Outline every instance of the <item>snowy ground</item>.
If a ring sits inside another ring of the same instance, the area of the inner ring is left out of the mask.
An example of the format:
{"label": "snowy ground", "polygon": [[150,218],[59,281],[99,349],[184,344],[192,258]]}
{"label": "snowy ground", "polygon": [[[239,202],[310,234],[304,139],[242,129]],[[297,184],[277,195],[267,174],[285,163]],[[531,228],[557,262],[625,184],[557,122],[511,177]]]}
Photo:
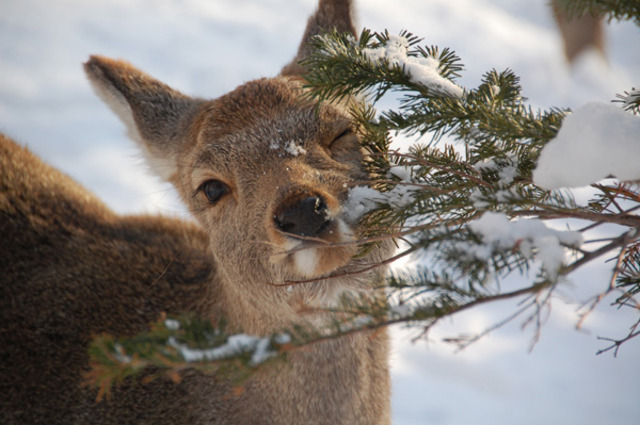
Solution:
{"label": "snowy ground", "polygon": [[[0,130],[25,144],[48,161],[76,178],[121,213],[152,211],[185,216],[170,189],[145,173],[132,143],[125,139],[123,126],[92,93],[79,65],[92,53],[128,59],[142,69],[186,93],[215,98],[246,80],[274,74],[291,58],[315,0],[91,0],[2,0],[0,7]],[[640,343],[634,340],[623,347],[617,359],[607,354],[595,357],[595,352],[604,345],[595,336],[622,337],[633,318],[608,307],[606,301],[592,314],[581,332],[575,330],[577,304],[608,284],[607,264],[578,271],[562,290],[563,298],[555,300],[538,345],[529,353],[530,329],[521,330],[516,321],[459,354],[438,340],[453,333],[478,331],[504,317],[514,305],[508,303],[474,310],[443,324],[432,334],[431,343],[410,344],[407,334],[395,329],[393,368],[394,424],[637,424],[640,417],[640,364]],[[490,68],[512,68],[521,78],[526,93],[534,107],[567,106],[575,108],[591,100],[607,102],[617,93],[640,86],[640,31],[630,23],[613,25],[608,32],[609,64],[587,54],[572,70],[566,66],[545,0],[369,0],[358,3],[360,24],[377,30],[388,28],[393,34],[405,28],[426,38],[426,43],[452,47],[462,58],[467,68],[460,83],[473,88]]]}

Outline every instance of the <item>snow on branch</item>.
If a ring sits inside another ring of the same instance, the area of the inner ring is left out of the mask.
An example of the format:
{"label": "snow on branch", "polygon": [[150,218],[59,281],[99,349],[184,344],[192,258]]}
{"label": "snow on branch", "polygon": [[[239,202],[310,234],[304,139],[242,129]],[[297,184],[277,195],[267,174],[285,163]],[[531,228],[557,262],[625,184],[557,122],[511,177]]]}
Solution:
{"label": "snow on branch", "polygon": [[555,189],[563,187],[576,187],[588,185],[609,177],[614,177],[620,180],[640,180],[640,118],[613,105],[601,103],[588,103],[566,117],[557,136],[546,145],[540,155],[537,167],[533,175],[535,183],[547,189]]}
{"label": "snow on branch", "polygon": [[378,99],[385,91],[394,87],[402,88],[408,85],[427,96],[461,98],[465,91],[453,81],[461,68],[458,58],[448,49],[440,50],[434,47],[424,48],[415,46],[422,40],[405,31],[396,36],[385,33],[377,33],[364,29],[357,41],[352,36],[333,32],[317,36],[313,40],[314,53],[303,63],[308,71],[305,76],[307,80],[313,88],[313,95],[325,99],[332,99],[344,98],[346,92],[336,96],[335,88],[339,85],[349,89],[350,94],[372,93],[371,89],[377,87],[375,95]]}
{"label": "snow on branch", "polygon": [[624,110],[634,113],[636,115],[640,115],[640,90],[634,88],[630,91],[626,91],[622,94],[616,95],[617,99],[613,100],[613,102],[621,103]]}
{"label": "snow on branch", "polygon": [[98,400],[109,395],[113,385],[121,383],[126,377],[143,375],[151,368],[158,370],[144,379],[150,380],[162,376],[167,376],[176,381],[181,379],[179,373],[188,367],[210,373],[227,374],[232,379],[241,380],[267,362],[283,357],[293,338],[288,333],[281,333],[268,337],[259,337],[243,334],[229,334],[224,323],[214,325],[210,321],[188,316],[168,318],[164,317],[152,325],[151,329],[130,338],[116,338],[110,335],[103,335],[95,338],[89,349],[91,370],[86,377],[88,383],[99,388]]}
{"label": "snow on branch", "polygon": [[496,250],[519,250],[525,258],[533,258],[535,253],[535,257],[541,264],[541,268],[553,278],[557,276],[565,261],[565,251],[563,247],[579,248],[583,241],[583,237],[579,232],[571,231],[560,231],[549,228],[544,222],[538,219],[523,219],[511,221],[505,214],[494,212],[485,212],[480,218],[469,223],[469,229],[480,237],[480,244],[459,243],[455,245],[457,249],[482,261],[488,261]]}
{"label": "snow on branch", "polygon": [[410,40],[401,35],[396,36],[390,36],[384,43],[377,47],[366,48],[361,51],[376,65],[382,65],[390,67],[399,67],[409,78],[413,82],[425,86],[428,90],[445,95],[456,97],[461,97],[463,94],[463,89],[448,79],[442,76],[440,70],[440,62],[432,56],[422,55],[410,52]]}

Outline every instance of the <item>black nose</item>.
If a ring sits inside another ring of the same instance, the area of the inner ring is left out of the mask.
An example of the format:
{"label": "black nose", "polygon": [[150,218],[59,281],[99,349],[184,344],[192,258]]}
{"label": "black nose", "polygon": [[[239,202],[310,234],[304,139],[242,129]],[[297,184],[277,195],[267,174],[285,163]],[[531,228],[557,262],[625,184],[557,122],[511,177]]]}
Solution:
{"label": "black nose", "polygon": [[318,235],[329,222],[327,206],[323,199],[317,196],[308,196],[301,199],[299,198],[292,202],[287,202],[277,209],[274,215],[274,220],[277,228],[286,233],[301,236],[313,237]]}

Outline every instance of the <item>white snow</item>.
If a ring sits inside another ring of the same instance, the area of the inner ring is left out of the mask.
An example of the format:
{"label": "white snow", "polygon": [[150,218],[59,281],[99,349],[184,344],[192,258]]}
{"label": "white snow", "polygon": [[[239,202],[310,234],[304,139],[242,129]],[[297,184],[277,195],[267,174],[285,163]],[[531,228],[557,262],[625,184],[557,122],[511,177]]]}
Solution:
{"label": "white snow", "polygon": [[640,117],[634,115],[613,104],[607,104],[599,102],[593,102],[582,106],[566,117],[557,136],[544,147],[533,175],[535,184],[547,189],[555,189],[563,187],[576,187],[588,185],[609,177],[615,177],[621,180],[640,180]]}
{"label": "white snow", "polygon": [[347,201],[343,206],[343,213],[348,222],[355,222],[364,215],[376,208],[379,204],[386,203],[394,207],[400,208],[409,204],[413,199],[414,192],[420,190],[421,186],[417,185],[414,178],[414,174],[419,167],[414,165],[394,165],[390,167],[389,175],[399,178],[400,182],[389,191],[385,192],[381,192],[370,187],[366,186],[357,186],[350,189]]}
{"label": "white snow", "polygon": [[284,148],[286,152],[293,156],[297,156],[302,154],[306,154],[307,151],[301,146],[295,142],[294,141],[290,141],[285,144]]}
{"label": "white snow", "polygon": [[348,222],[355,222],[364,215],[373,210],[380,204],[386,203],[393,207],[400,208],[409,204],[413,199],[413,194],[420,188],[416,185],[400,183],[388,192],[381,192],[367,186],[357,186],[350,189],[348,198],[343,207],[343,214]]}
{"label": "white snow", "polygon": [[[307,151],[299,144],[302,142],[290,141],[285,142],[282,146],[278,141],[271,141],[268,147],[272,150],[282,150],[283,152],[295,157],[299,155],[307,154]],[[278,156],[283,156],[283,153],[279,153]]]}
{"label": "white snow", "polygon": [[[251,353],[251,359],[250,364],[254,366],[262,363],[268,359],[276,355],[278,351],[270,350],[271,341],[270,338],[253,336],[244,334],[236,334],[228,337],[227,342],[217,347],[205,349],[198,349],[189,347],[185,344],[178,342],[174,337],[170,337],[167,343],[178,351],[185,361],[190,362],[198,362],[208,360],[221,360],[242,353]],[[290,341],[290,336],[285,334],[281,334],[274,340],[278,343],[282,344]]]}
{"label": "white snow", "polygon": [[355,222],[362,216],[376,208],[379,202],[384,202],[384,198],[381,192],[366,186],[357,186],[350,189],[348,198],[346,202],[343,206],[343,213],[348,222]]}
{"label": "white snow", "polygon": [[391,35],[385,45],[375,48],[364,49],[364,52],[371,61],[379,64],[386,60],[389,66],[397,65],[409,76],[411,81],[421,85],[436,93],[457,97],[461,97],[463,93],[463,89],[451,81],[443,77],[439,70],[440,64],[434,57],[423,57],[409,56],[409,42],[405,37],[401,36]]}
{"label": "white snow", "polygon": [[541,263],[541,268],[547,272],[554,279],[565,259],[565,246],[576,248],[582,244],[583,238],[579,232],[567,231],[560,231],[549,228],[544,222],[538,219],[523,219],[511,221],[505,214],[493,212],[485,212],[480,218],[469,223],[469,229],[480,237],[482,242],[479,246],[465,243],[457,243],[456,248],[465,253],[483,261],[487,261],[495,250],[518,249],[524,257],[530,259],[534,257]]}
{"label": "white snow", "polygon": [[171,330],[175,330],[173,331],[180,329],[180,323],[178,320],[172,319],[166,319],[164,323],[167,329]]}
{"label": "white snow", "polygon": [[490,158],[474,164],[474,168],[480,171],[487,170],[498,170],[499,182],[500,185],[506,185],[512,182],[517,175],[517,169],[516,156],[512,154],[509,158],[501,159],[502,164],[498,164],[494,158]]}
{"label": "white snow", "polygon": [[419,167],[414,165],[415,166],[407,165],[395,165],[390,168],[389,173],[394,176],[398,177],[401,181],[405,182],[409,182],[413,181],[414,174]]}
{"label": "white snow", "polygon": [[124,347],[120,344],[116,343],[114,347],[115,348],[115,352],[114,354],[118,362],[123,363],[130,363],[133,359],[130,355],[126,354],[125,351]]}
{"label": "white snow", "polygon": [[390,319],[395,319],[399,318],[408,317],[413,314],[414,310],[412,306],[407,303],[402,302],[391,306],[389,309],[389,313],[388,315]]}

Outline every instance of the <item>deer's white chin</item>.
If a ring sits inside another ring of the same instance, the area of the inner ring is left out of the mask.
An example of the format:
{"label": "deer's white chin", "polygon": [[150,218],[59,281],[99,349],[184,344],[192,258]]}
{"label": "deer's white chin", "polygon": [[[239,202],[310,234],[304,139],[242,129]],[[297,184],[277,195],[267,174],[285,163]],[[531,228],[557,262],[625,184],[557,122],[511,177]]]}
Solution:
{"label": "deer's white chin", "polygon": [[293,262],[295,269],[296,273],[306,278],[311,278],[317,276],[316,270],[318,267],[318,248],[303,248],[293,253]]}
{"label": "deer's white chin", "polygon": [[296,278],[309,279],[325,276],[350,262],[357,249],[353,233],[347,225],[338,218],[327,231],[322,235],[322,239],[314,240],[305,240],[285,236],[279,243],[281,251],[272,256],[272,263],[279,263],[290,271]]}

